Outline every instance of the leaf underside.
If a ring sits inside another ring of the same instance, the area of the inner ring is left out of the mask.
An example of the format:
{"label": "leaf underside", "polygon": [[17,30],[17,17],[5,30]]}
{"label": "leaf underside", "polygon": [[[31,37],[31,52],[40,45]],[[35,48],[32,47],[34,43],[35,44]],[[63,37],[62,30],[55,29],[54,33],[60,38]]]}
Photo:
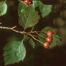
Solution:
{"label": "leaf underside", "polygon": [[52,9],[53,6],[51,5],[43,4],[41,1],[39,4],[39,8],[41,15],[43,18],[47,16],[51,13]]}
{"label": "leaf underside", "polygon": [[23,43],[23,41],[18,41],[14,39],[14,40],[9,41],[7,45],[6,43],[6,46],[4,48],[4,61],[5,65],[7,65],[17,63],[24,60],[24,59],[26,55],[26,51],[25,47]]}
{"label": "leaf underside", "polygon": [[[25,6],[26,7],[21,9],[21,12],[19,12],[19,25],[21,25],[24,29],[29,28],[35,26],[38,23],[40,17],[39,17],[38,12],[35,11],[35,8],[32,7],[32,5],[28,6],[27,8],[25,5],[23,6],[22,4],[22,7],[24,7]],[[21,5],[18,5],[21,6]],[[20,10],[19,11],[20,11]]]}
{"label": "leaf underside", "polygon": [[0,16],[2,16],[6,14],[7,10],[7,4],[3,1],[1,1],[0,4]]}

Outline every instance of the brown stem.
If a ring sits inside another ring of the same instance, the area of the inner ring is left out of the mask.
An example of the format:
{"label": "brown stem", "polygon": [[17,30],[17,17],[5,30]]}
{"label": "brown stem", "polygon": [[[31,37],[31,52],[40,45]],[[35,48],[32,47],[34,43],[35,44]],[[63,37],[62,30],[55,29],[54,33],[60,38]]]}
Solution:
{"label": "brown stem", "polygon": [[32,34],[32,33],[36,33],[38,31],[33,31],[29,32],[21,31],[15,29],[16,27],[17,26],[12,27],[8,27],[0,26],[0,29],[9,30],[10,30],[17,33],[22,34],[26,34],[27,35],[36,41],[42,44],[44,43],[34,37]]}
{"label": "brown stem", "polygon": [[44,43],[34,37],[32,34],[26,34],[33,39],[41,44],[42,44]]}
{"label": "brown stem", "polygon": [[15,29],[16,27],[17,26],[11,27],[6,27],[0,26],[0,29],[9,30],[10,30],[17,33],[21,34],[25,34],[27,33],[23,31],[19,31]]}

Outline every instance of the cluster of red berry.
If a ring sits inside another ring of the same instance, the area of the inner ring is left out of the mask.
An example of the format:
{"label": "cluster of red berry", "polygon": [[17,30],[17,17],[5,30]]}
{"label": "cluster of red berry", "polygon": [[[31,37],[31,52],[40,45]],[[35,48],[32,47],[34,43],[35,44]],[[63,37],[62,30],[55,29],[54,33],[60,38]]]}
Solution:
{"label": "cluster of red berry", "polygon": [[30,0],[23,0],[24,4],[26,5],[30,5],[32,1]]}
{"label": "cluster of red berry", "polygon": [[46,48],[49,48],[49,44],[51,43],[53,39],[52,36],[53,32],[52,31],[48,31],[47,34],[46,43],[45,41],[43,45],[45,49]]}

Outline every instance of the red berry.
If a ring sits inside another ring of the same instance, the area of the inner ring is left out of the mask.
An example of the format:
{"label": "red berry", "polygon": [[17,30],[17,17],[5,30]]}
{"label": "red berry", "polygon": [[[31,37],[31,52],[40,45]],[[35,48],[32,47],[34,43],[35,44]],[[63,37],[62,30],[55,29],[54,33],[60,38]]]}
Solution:
{"label": "red berry", "polygon": [[52,43],[52,38],[51,37],[47,37],[46,40],[46,41],[50,43],[51,41]]}
{"label": "red berry", "polygon": [[28,5],[31,3],[31,0],[24,0],[24,3]]}
{"label": "red berry", "polygon": [[48,31],[47,34],[48,37],[51,37],[53,33],[54,32]]}
{"label": "red berry", "polygon": [[49,44],[50,43],[46,42],[43,44],[44,48],[49,48]]}

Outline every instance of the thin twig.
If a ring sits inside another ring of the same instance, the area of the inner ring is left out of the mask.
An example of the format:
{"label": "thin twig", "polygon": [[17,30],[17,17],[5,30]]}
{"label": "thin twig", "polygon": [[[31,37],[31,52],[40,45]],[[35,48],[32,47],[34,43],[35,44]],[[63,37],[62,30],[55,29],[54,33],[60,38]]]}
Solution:
{"label": "thin twig", "polygon": [[41,33],[42,33],[46,35],[46,33],[41,31],[32,31],[29,33],[36,33],[34,34]]}
{"label": "thin twig", "polygon": [[[42,38],[45,39],[45,38],[42,34],[42,37],[37,31],[36,33],[37,35]],[[45,33],[44,32],[44,34],[45,34]]]}
{"label": "thin twig", "polygon": [[41,44],[43,44],[43,42],[42,42],[34,37],[34,36],[30,34],[26,34],[29,36],[33,39]]}
{"label": "thin twig", "polygon": [[14,32],[22,34],[26,34],[27,33],[23,31],[19,31],[15,29],[16,27],[17,26],[11,27],[6,27],[0,26],[0,29],[9,30],[13,31]]}
{"label": "thin twig", "polygon": [[17,33],[21,34],[25,34],[29,36],[36,41],[42,44],[44,43],[34,37],[32,34],[32,33],[36,33],[38,31],[33,31],[29,32],[21,31],[15,29],[16,27],[17,26],[11,27],[6,27],[0,26],[0,29],[9,30],[10,30]]}
{"label": "thin twig", "polygon": [[[27,33],[24,31],[19,31],[15,29],[16,27],[17,26],[10,27],[0,26],[0,29],[10,30],[17,33],[23,34]],[[27,32],[29,33],[36,34],[42,31],[30,31],[32,32]],[[46,33],[42,32],[43,33],[45,34]]]}

